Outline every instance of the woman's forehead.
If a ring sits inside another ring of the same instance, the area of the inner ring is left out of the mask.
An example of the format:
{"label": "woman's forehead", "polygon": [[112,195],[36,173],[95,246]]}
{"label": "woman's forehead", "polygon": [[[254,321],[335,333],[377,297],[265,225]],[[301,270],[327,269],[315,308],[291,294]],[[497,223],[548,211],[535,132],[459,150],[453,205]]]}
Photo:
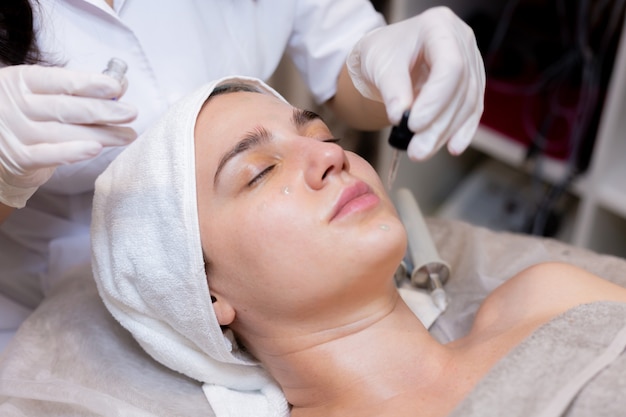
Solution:
{"label": "woman's forehead", "polygon": [[265,127],[269,129],[290,123],[294,109],[295,108],[275,97],[264,93],[244,92],[233,92],[224,94],[210,98],[200,111],[196,124],[195,134],[196,140],[204,138],[212,138],[220,142],[230,142],[236,140],[236,136],[254,128]]}

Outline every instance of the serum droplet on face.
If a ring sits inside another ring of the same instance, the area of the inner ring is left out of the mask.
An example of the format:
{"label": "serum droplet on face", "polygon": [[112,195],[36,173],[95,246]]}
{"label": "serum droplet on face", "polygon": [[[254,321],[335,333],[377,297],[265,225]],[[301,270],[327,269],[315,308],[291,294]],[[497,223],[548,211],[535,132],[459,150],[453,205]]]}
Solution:
{"label": "serum droplet on face", "polygon": [[282,194],[287,195],[291,194],[291,188],[290,190],[289,186],[286,186],[282,188]]}
{"label": "serum droplet on face", "polygon": [[379,229],[380,229],[384,231],[388,231],[390,230],[390,226],[386,224],[381,224],[379,225]]}

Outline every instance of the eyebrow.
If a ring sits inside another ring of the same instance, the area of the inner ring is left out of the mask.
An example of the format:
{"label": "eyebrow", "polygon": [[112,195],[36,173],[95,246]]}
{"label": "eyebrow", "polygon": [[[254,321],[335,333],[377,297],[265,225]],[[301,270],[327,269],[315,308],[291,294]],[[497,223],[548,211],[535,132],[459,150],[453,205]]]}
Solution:
{"label": "eyebrow", "polygon": [[[214,185],[218,183],[219,176],[224,167],[230,160],[243,153],[251,150],[272,140],[272,134],[262,126],[258,126],[243,135],[243,136],[231,149],[222,156],[218,164],[214,177]],[[298,129],[303,127],[315,120],[323,120],[321,116],[313,111],[294,108],[292,113],[291,122]]]}
{"label": "eyebrow", "polygon": [[318,114],[310,110],[306,110],[294,108],[292,116],[292,122],[297,128],[301,128],[305,126],[309,123],[315,120],[319,120],[323,121],[322,117]]}

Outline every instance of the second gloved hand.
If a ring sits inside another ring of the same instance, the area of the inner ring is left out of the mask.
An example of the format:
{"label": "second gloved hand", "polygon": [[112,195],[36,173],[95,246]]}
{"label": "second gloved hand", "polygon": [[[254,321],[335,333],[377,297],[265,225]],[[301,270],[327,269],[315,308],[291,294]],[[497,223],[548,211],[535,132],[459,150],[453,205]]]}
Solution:
{"label": "second gloved hand", "polygon": [[88,159],[99,154],[103,147],[125,145],[136,138],[136,133],[130,128],[117,125],[131,121],[137,116],[137,111],[133,106],[114,100],[123,94],[124,86],[112,78],[102,74],[74,71],[57,67],[46,67],[35,65],[19,65],[0,69],[0,202],[11,207],[21,208],[35,191],[50,178],[56,166]]}
{"label": "second gloved hand", "polygon": [[446,7],[435,7],[412,18],[377,29],[362,38],[355,46],[347,61],[348,70],[355,86],[365,97],[384,102],[389,119],[394,124],[398,124],[404,111],[411,109],[408,128],[415,133],[409,145],[408,154],[411,159],[422,160],[430,156],[446,143],[451,154],[458,154],[467,148],[477,128],[482,115],[485,84],[484,66],[472,29]]}

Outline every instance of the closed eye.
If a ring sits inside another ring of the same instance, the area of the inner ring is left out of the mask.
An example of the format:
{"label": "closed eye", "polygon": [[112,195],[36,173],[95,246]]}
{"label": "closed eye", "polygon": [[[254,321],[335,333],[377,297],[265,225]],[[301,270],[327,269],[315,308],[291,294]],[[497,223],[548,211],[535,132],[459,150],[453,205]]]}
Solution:
{"label": "closed eye", "polygon": [[258,174],[247,184],[249,187],[253,186],[260,181],[273,170],[276,166],[277,165],[271,165],[264,169]]}

